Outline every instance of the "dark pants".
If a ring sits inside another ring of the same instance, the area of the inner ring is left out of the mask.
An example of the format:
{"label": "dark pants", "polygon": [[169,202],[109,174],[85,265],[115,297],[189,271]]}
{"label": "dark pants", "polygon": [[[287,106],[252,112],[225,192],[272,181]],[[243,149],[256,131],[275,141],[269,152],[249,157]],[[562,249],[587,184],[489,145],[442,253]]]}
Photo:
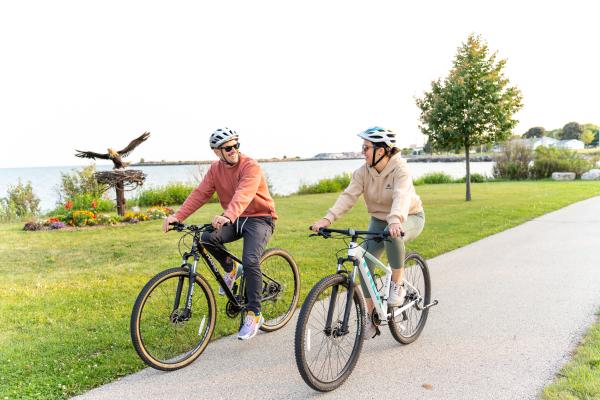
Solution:
{"label": "dark pants", "polygon": [[274,230],[274,224],[271,217],[266,216],[264,217],[241,217],[233,223],[224,226],[220,229],[212,232],[205,232],[202,236],[202,241],[207,244],[207,249],[224,268],[229,272],[232,268],[228,262],[223,244],[235,241],[241,238],[244,238],[242,260],[243,268],[246,284],[246,291],[248,299],[247,309],[259,314],[261,307],[262,278],[260,268],[260,260],[267,244]]}

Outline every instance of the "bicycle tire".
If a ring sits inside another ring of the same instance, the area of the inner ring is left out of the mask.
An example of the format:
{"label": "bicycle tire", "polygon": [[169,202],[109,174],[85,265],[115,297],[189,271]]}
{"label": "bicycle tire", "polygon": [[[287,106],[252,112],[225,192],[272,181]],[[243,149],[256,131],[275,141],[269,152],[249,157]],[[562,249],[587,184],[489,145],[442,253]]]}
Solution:
{"label": "bicycle tire", "polygon": [[[161,272],[151,279],[140,292],[135,302],[130,319],[130,332],[133,345],[140,358],[149,366],[158,370],[171,371],[182,368],[190,364],[199,357],[209,343],[215,328],[217,308],[213,292],[205,278],[196,274],[190,319],[173,322],[177,315],[178,310],[173,309],[178,282],[182,282],[180,293],[180,307],[185,304],[189,282],[189,270],[182,268],[173,268]],[[173,346],[171,351],[168,346]]]}
{"label": "bicycle tire", "polygon": [[[394,339],[400,343],[406,345],[415,341],[419,336],[423,330],[428,316],[429,309],[425,309],[419,310],[414,306],[403,312],[398,318],[389,321],[389,328]],[[423,257],[417,253],[413,252],[409,252],[405,259],[405,264],[404,279],[419,290],[421,294],[421,300],[417,303],[421,307],[430,303],[431,293],[431,287],[430,276],[427,264]],[[407,296],[410,300],[411,295],[415,296],[417,294],[411,288],[407,288]]]}
{"label": "bicycle tire", "polygon": [[263,279],[263,288],[262,293],[263,299],[268,298],[261,301],[261,312],[265,320],[260,329],[266,332],[273,332],[283,327],[289,322],[293,315],[298,304],[300,289],[300,277],[298,268],[293,258],[286,250],[278,248],[271,248],[266,250],[261,258],[260,266]]}
{"label": "bicycle tire", "polygon": [[[350,333],[336,337],[334,333],[327,334],[324,330],[330,303],[326,300],[331,298],[333,287],[338,287],[337,299],[333,313],[336,320],[332,321],[331,332],[339,329],[345,306],[348,287],[348,277],[342,274],[334,274],[324,278],[315,285],[308,295],[300,311],[295,334],[295,353],[296,363],[301,376],[308,386],[318,391],[325,392],[333,390],[343,384],[352,372],[358,360],[364,341],[365,305],[363,296],[360,290],[354,290],[353,297],[353,308],[350,313],[349,329]],[[341,360],[343,340],[354,339],[350,353],[345,361]],[[331,365],[331,351],[335,346],[337,351],[335,365]],[[324,342],[313,349],[313,340],[318,340],[321,336]],[[324,360],[322,365],[318,358],[325,347]],[[336,373],[332,372],[332,367],[340,367]],[[329,363],[326,369],[325,363]],[[316,330],[313,335],[312,329]]]}

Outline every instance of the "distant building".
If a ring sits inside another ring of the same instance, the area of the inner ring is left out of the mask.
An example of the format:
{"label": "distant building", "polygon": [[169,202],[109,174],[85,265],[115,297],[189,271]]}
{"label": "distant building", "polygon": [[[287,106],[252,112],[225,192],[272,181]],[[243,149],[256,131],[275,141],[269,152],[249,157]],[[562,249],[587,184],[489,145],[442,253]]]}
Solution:
{"label": "distant building", "polygon": [[555,144],[555,147],[567,149],[572,150],[577,150],[584,149],[585,145],[582,141],[574,139],[570,139],[572,140],[562,140]]}
{"label": "distant building", "polygon": [[339,153],[319,153],[312,158],[317,159],[328,160],[347,159],[351,159],[362,158],[362,154],[357,152],[343,152]]}
{"label": "distant building", "polygon": [[411,155],[421,155],[425,154],[423,147],[414,147],[413,149],[412,147]]}
{"label": "distant building", "polygon": [[530,143],[532,148],[535,149],[540,146],[547,147],[551,147],[556,146],[559,141],[557,139],[545,136],[544,136],[537,138],[525,139],[523,140],[527,140]]}

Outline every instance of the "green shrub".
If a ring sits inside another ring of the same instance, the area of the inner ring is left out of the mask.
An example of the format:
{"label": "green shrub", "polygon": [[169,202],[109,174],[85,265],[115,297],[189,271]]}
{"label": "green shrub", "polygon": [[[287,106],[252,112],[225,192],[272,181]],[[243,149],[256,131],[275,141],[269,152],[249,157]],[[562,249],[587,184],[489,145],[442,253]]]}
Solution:
{"label": "green shrub", "polygon": [[534,163],[531,169],[532,176],[537,179],[550,178],[553,172],[574,172],[578,178],[585,172],[593,167],[591,162],[583,158],[574,151],[552,147],[549,148],[540,146],[536,150]]}
{"label": "green shrub", "polygon": [[529,165],[533,158],[533,153],[528,143],[517,139],[505,143],[502,151],[495,159],[496,163],[493,168],[493,174],[494,178],[513,180],[523,180],[529,178]]}
{"label": "green shrub", "polygon": [[[180,183],[172,183],[161,187],[153,188],[142,190],[138,196],[128,203],[142,207],[159,206],[178,205],[182,204],[189,195],[197,186]],[[215,193],[209,201],[209,203],[218,202],[218,198]]]}
{"label": "green shrub", "polygon": [[453,183],[454,179],[449,175],[443,172],[432,172],[425,174],[420,177],[413,182],[414,185],[417,186],[425,184],[440,184]]}
{"label": "green shrub", "polygon": [[[492,178],[490,178],[484,175],[477,173],[473,173],[471,174],[470,175],[470,182],[473,183],[481,183],[486,182],[492,180]],[[457,183],[465,183],[466,181],[466,176],[465,176],[454,181]]]}
{"label": "green shrub", "polygon": [[28,180],[27,184],[23,184],[19,178],[16,186],[8,185],[7,197],[0,199],[0,219],[7,221],[22,217],[37,215],[40,211],[39,206],[40,200],[34,193],[30,182]]}
{"label": "green shrub", "polygon": [[302,195],[306,194],[327,193],[338,192],[342,191],[349,185],[351,178],[351,174],[345,173],[346,174],[337,175],[332,178],[328,178],[320,180],[316,183],[311,185],[307,184],[302,184],[299,188],[297,193]]}
{"label": "green shrub", "polygon": [[74,199],[80,195],[89,195],[93,198],[101,198],[106,186],[98,183],[94,176],[96,169],[95,164],[83,167],[81,170],[76,170],[72,173],[61,173],[61,181],[56,189],[59,196],[59,203],[63,203],[70,199]]}
{"label": "green shrub", "polygon": [[[116,206],[114,201],[106,199],[93,197],[95,196],[91,194],[81,194],[73,197],[65,202],[70,204],[68,209],[79,210],[92,210],[96,212],[110,212],[115,210]],[[65,208],[65,204],[59,204],[56,208],[47,214],[53,216],[63,215],[67,213],[67,209]]]}

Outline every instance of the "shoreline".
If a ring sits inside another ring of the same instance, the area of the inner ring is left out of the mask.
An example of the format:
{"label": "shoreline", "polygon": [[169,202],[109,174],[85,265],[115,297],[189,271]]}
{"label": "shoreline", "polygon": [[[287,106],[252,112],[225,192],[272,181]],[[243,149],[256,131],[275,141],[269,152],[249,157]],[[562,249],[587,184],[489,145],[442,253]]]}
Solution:
{"label": "shoreline", "polygon": [[[195,161],[152,161],[132,163],[129,166],[140,166],[144,167],[149,166],[167,166],[190,165],[203,165],[212,163],[215,160],[199,160]],[[404,158],[409,162],[423,162],[427,163],[446,162],[465,162],[465,156],[408,156]],[[350,158],[301,158],[297,157],[282,159],[275,158],[267,159],[257,159],[257,162],[262,163],[294,162],[309,161],[336,161],[362,159],[362,157]],[[490,155],[470,156],[470,162],[490,162],[495,161]]]}

